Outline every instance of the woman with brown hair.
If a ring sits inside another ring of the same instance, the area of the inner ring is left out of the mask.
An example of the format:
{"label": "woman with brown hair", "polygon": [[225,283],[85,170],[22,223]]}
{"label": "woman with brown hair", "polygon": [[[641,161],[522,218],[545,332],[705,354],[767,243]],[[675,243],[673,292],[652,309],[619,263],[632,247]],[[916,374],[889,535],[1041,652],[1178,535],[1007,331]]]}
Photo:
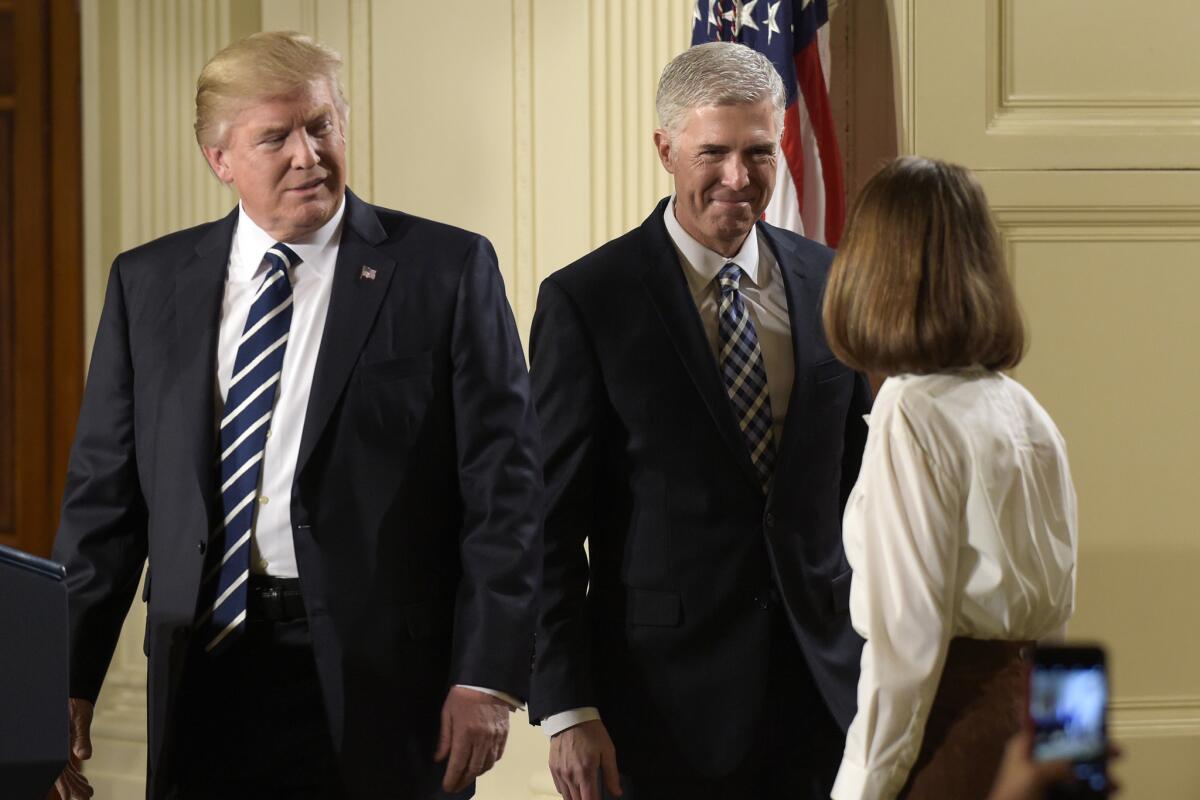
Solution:
{"label": "woman with brown hair", "polygon": [[851,611],[854,626],[865,639],[856,713],[832,796],[837,800],[896,797],[971,800],[986,797],[1007,742],[1021,728],[1025,650],[1032,641],[1061,631],[1073,607],[1077,532],[1076,503],[1063,438],[1046,412],[1022,386],[999,371],[1017,365],[1024,351],[1024,329],[996,231],[981,187],[964,167],[906,156],[891,163],[867,184],[857,201],[828,282],[823,311],[828,343],[841,360],[857,370],[886,375],[869,418],[870,432],[858,481],[848,500],[844,520],[845,549],[852,568]]}

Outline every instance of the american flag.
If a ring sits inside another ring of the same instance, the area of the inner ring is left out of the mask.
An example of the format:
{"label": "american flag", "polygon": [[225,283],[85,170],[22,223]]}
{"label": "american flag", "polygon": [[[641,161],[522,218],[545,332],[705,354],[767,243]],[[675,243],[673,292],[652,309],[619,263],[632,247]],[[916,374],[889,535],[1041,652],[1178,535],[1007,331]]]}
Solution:
{"label": "american flag", "polygon": [[782,77],[787,93],[785,120],[775,193],[765,212],[766,221],[836,247],[843,229],[845,210],[843,170],[828,95],[829,53],[828,0],[698,0],[694,15],[692,45],[712,41],[738,41],[761,52],[772,61]]}

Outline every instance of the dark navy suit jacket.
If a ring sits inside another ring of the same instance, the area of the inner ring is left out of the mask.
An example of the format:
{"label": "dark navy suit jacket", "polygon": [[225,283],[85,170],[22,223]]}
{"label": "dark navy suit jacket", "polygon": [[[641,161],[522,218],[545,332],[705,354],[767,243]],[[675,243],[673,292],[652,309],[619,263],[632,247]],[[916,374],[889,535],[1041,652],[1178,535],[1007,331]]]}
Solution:
{"label": "dark navy suit jacket", "polygon": [[[478,235],[365,203],[349,192],[330,302],[303,431],[290,504],[296,555],[325,703],[345,777],[354,795],[415,797],[435,782],[433,754],[442,701],[450,684],[484,685],[523,698],[527,695],[535,594],[540,566],[541,473],[536,424],[522,349],[490,244]],[[221,220],[167,236],[118,256],[112,268],[70,464],[55,557],[68,566],[72,696],[95,700],[147,556],[150,796],[160,797],[172,771],[172,720],[195,617],[197,596],[209,535],[220,521],[214,407],[215,360],[223,289],[237,211]],[[361,279],[364,265],[376,271],[374,280]]]}
{"label": "dark navy suit jacket", "polygon": [[546,455],[545,557],[530,715],[534,721],[571,708],[597,705],[614,740],[623,771],[654,770],[670,752],[685,752],[698,775],[725,775],[743,760],[763,712],[770,647],[772,598],[780,598],[821,697],[844,730],[854,715],[861,643],[847,614],[850,571],[840,539],[842,509],[859,470],[870,400],[869,383],[836,359],[823,340],[820,306],[832,250],[796,235],[760,222],[786,284],[796,372],[771,491],[765,498],[663,219],[664,200],[641,226],[550,276],[542,285],[532,332],[531,373]]}

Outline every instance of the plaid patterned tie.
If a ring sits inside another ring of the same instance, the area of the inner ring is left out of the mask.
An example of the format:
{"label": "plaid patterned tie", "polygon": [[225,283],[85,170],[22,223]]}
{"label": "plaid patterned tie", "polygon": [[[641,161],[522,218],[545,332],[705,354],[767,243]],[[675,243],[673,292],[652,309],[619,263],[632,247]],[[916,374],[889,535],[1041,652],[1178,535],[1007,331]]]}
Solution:
{"label": "plaid patterned tie", "polygon": [[722,377],[753,462],[760,476],[764,494],[768,490],[774,467],[775,453],[772,429],[773,419],[762,352],[754,325],[748,314],[738,287],[743,273],[737,264],[728,261],[717,275],[719,290],[718,315],[718,331]]}
{"label": "plaid patterned tie", "polygon": [[280,381],[292,314],[293,295],[289,270],[300,262],[299,257],[283,243],[276,243],[263,258],[269,269],[254,297],[238,347],[220,427],[223,524],[221,528],[220,547],[211,547],[210,553],[221,555],[221,561],[211,564],[202,584],[203,607],[199,622],[204,634],[206,652],[231,643],[245,627],[251,529],[260,488],[261,462]]}

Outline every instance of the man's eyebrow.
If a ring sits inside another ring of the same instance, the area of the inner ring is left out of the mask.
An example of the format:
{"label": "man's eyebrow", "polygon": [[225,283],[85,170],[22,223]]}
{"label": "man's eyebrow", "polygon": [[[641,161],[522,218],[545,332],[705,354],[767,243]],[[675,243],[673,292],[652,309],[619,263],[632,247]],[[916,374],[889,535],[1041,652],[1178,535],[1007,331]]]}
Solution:
{"label": "man's eyebrow", "polygon": [[255,138],[268,138],[272,136],[286,133],[290,130],[290,126],[279,124],[270,124],[255,131]]}
{"label": "man's eyebrow", "polygon": [[311,114],[306,117],[306,124],[317,121],[323,118],[332,117],[334,112],[333,107],[327,104],[317,109]]}

